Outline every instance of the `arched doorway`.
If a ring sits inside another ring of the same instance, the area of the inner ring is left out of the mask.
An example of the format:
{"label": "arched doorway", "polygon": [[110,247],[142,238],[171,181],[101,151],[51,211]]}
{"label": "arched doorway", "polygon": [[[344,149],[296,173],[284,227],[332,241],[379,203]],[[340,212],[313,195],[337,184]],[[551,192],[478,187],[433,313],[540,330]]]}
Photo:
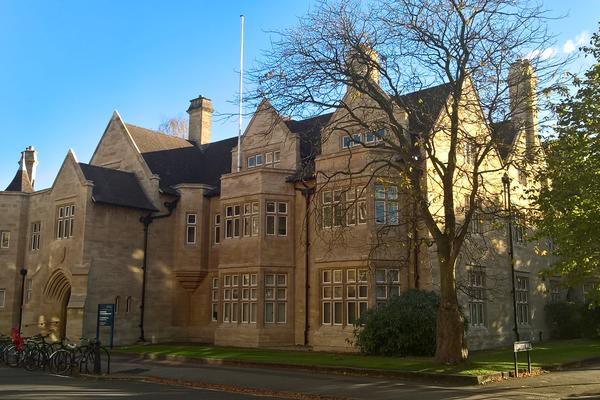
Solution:
{"label": "arched doorway", "polygon": [[47,311],[48,315],[44,316],[46,325],[45,330],[49,333],[53,334],[58,339],[66,337],[67,319],[67,310],[71,293],[71,286],[70,282],[62,270],[56,270],[51,275],[44,289],[44,296],[45,302],[48,306]]}

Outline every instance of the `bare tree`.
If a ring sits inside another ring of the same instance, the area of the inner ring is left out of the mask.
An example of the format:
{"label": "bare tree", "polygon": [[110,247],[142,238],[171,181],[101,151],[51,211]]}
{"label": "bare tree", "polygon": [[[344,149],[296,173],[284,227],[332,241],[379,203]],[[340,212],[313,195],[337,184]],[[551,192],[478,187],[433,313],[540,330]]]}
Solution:
{"label": "bare tree", "polygon": [[[384,169],[394,171],[405,180],[405,189],[414,205],[416,219],[426,227],[437,255],[434,265],[439,269],[441,303],[438,315],[436,360],[446,363],[458,363],[467,356],[464,340],[464,322],[460,312],[457,296],[456,267],[477,210],[484,208],[492,213],[501,207],[499,184],[487,185],[487,175],[496,174],[507,165],[488,162],[498,150],[498,143],[491,128],[501,122],[515,123],[519,106],[510,102],[508,85],[510,66],[528,54],[537,55],[527,62],[537,74],[538,87],[547,90],[563,62],[539,56],[553,41],[545,28],[548,15],[539,2],[506,0],[377,0],[367,3],[356,0],[322,1],[293,28],[280,32],[252,77],[258,88],[254,98],[257,102],[266,97],[281,115],[300,118],[343,109],[344,118],[330,120],[322,135],[347,132],[349,137],[357,125],[367,132],[385,129],[385,135],[375,144],[355,143],[363,147],[376,146],[381,154],[360,171],[339,171],[339,173],[370,173],[374,176]],[[427,109],[428,105],[441,101],[442,113]],[[439,90],[420,91],[436,85]],[[474,135],[474,124],[480,124]],[[526,72],[521,78],[531,79]],[[524,97],[529,106],[531,97]]]}
{"label": "bare tree", "polygon": [[159,131],[170,135],[182,138],[188,138],[188,132],[189,120],[185,117],[172,117],[162,121],[158,128]]}

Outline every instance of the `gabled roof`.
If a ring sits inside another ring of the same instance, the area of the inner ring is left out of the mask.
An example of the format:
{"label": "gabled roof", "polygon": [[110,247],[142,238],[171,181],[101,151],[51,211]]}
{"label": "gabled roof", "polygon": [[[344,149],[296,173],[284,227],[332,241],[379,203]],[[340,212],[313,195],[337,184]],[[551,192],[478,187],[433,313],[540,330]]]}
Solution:
{"label": "gabled roof", "polygon": [[313,158],[321,152],[321,130],[330,120],[333,114],[332,112],[303,120],[290,120],[284,121],[290,131],[298,136],[300,140],[300,156],[302,160]]}
{"label": "gabled roof", "polygon": [[21,192],[30,193],[34,191],[32,186],[26,169],[20,168],[15,175],[15,176],[11,182],[5,190],[13,192]]}
{"label": "gabled roof", "polygon": [[166,193],[175,195],[178,193],[172,188],[178,184],[187,183],[203,184],[215,187],[219,186],[221,175],[231,172],[231,151],[237,144],[237,136],[227,139],[198,146],[187,140],[126,123],[127,128],[149,168],[152,172],[160,177],[160,189]]}
{"label": "gabled roof", "polygon": [[289,130],[299,138],[300,144],[300,157],[301,163],[296,173],[289,179],[293,181],[314,175],[314,165],[315,157],[321,153],[321,130],[330,120],[334,113],[333,112],[302,120],[287,120],[285,122]]}
{"label": "gabled roof", "polygon": [[411,133],[429,133],[432,129],[437,120],[451,93],[452,86],[448,83],[438,85],[417,91],[399,96],[398,101],[407,111],[409,115],[409,129]]}
{"label": "gabled roof", "polygon": [[93,182],[92,198],[94,202],[148,211],[158,211],[149,199],[142,188],[136,176],[132,173],[103,167],[95,166],[83,163],[78,163],[86,179]]}
{"label": "gabled roof", "polygon": [[502,160],[506,161],[512,149],[514,142],[515,138],[518,134],[519,130],[512,120],[505,121],[494,123],[491,126],[493,137],[496,142],[497,149],[500,156]]}

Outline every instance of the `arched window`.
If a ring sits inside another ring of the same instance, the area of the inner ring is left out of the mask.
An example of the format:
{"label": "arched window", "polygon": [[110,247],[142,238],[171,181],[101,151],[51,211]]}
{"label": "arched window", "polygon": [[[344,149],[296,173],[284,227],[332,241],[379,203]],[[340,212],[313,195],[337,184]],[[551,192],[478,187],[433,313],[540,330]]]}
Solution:
{"label": "arched window", "polygon": [[132,297],[130,296],[129,295],[126,299],[126,308],[125,312],[128,313],[132,310]]}
{"label": "arched window", "polygon": [[120,306],[120,296],[116,296],[114,302],[114,310],[115,314],[119,312]]}

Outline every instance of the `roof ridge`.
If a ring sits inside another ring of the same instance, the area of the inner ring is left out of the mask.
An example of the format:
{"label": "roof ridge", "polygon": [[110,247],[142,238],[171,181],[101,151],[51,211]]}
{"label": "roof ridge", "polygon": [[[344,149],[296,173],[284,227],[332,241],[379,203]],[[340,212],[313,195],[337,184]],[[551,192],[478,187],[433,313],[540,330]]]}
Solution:
{"label": "roof ridge", "polygon": [[187,142],[190,140],[176,136],[163,132],[157,130],[151,129],[134,124],[126,122],[125,121],[125,125],[136,128],[145,130],[152,133],[161,135],[167,137],[179,140],[183,140]]}
{"label": "roof ridge", "polygon": [[119,173],[126,174],[134,175],[135,177],[135,173],[107,167],[103,166],[95,165],[87,163],[79,162],[78,164],[81,166],[94,168],[106,170]]}

